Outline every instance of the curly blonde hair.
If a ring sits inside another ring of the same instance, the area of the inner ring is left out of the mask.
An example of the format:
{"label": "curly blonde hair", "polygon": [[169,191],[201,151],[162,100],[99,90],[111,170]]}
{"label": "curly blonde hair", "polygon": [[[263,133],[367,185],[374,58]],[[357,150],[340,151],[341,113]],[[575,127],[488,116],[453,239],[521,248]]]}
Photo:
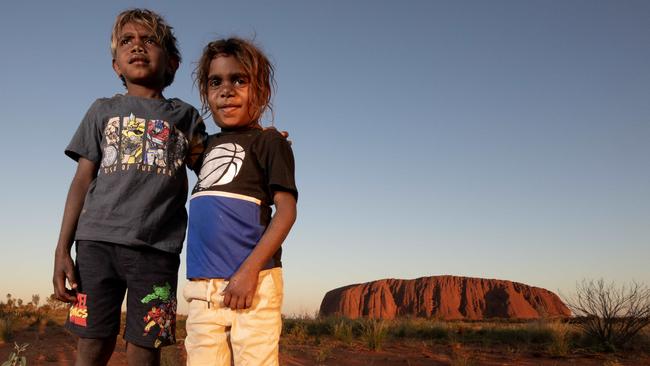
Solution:
{"label": "curly blonde hair", "polygon": [[[118,41],[119,34],[124,26],[129,23],[134,23],[142,26],[150,30],[169,58],[175,59],[180,63],[182,59],[178,47],[176,38],[173,33],[173,29],[159,14],[147,9],[134,8],[123,11],[118,15],[113,26],[111,37],[111,56],[115,59],[118,45]],[[165,73],[165,78],[163,87],[167,87],[173,82],[176,70],[167,69]],[[123,84],[126,86],[125,78],[121,77]]]}

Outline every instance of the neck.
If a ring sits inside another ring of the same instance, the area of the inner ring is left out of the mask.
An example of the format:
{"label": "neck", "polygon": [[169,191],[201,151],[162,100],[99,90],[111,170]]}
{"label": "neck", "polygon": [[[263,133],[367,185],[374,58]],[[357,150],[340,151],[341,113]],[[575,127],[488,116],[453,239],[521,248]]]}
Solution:
{"label": "neck", "polygon": [[221,127],[221,131],[227,132],[230,131],[246,130],[251,129],[263,129],[261,125],[257,122],[250,122],[252,123],[246,125],[233,127]]}
{"label": "neck", "polygon": [[140,85],[127,83],[127,91],[126,95],[139,97],[151,99],[165,99],[162,93],[162,89],[153,88]]}

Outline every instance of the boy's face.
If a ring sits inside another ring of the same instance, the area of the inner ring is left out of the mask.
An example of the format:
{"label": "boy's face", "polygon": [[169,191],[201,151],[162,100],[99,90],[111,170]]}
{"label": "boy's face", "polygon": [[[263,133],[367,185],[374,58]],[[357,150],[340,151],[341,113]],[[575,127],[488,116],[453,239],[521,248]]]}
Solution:
{"label": "boy's face", "polygon": [[244,127],[251,124],[251,116],[249,112],[249,103],[250,81],[245,71],[239,62],[235,57],[227,55],[219,55],[211,60],[208,75],[208,102],[214,119],[217,125],[222,128],[231,128]]}
{"label": "boy's face", "polygon": [[127,89],[134,84],[154,89],[162,89],[164,84],[165,76],[166,71],[170,68],[178,67],[178,63],[168,58],[162,47],[158,43],[153,33],[145,27],[137,23],[127,23],[122,28],[118,34],[116,53],[113,63],[113,68],[117,74],[124,77],[126,81]]}

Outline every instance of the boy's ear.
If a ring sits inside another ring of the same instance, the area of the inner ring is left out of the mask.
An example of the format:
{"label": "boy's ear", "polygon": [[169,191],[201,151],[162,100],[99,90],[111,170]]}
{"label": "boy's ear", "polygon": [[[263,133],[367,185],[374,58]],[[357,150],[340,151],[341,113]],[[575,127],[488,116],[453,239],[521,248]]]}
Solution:
{"label": "boy's ear", "polygon": [[174,73],[178,70],[180,63],[177,57],[169,57],[169,68],[172,73]]}
{"label": "boy's ear", "polygon": [[112,61],[112,66],[117,75],[120,76],[122,75],[121,71],[118,64],[114,58]]}

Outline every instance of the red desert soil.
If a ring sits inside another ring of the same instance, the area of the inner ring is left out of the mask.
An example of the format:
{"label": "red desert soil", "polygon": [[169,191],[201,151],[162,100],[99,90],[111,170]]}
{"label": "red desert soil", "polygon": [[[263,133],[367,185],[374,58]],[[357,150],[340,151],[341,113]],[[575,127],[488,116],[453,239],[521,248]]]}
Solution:
{"label": "red desert soil", "polygon": [[352,319],[363,317],[390,319],[401,316],[411,316],[449,320],[454,319],[479,320],[488,318],[517,319],[534,319],[542,317],[565,317],[570,315],[570,311],[557,295],[545,289],[514,282],[503,280],[450,276],[446,275],[417,278],[413,280],[387,279],[337,288],[328,292],[321,303],[320,314],[342,316]]}
{"label": "red desert soil", "polygon": [[[327,338],[319,340],[309,339],[303,344],[283,338],[281,345],[281,366],[311,366],[320,365],[343,366],[399,366],[450,365],[511,365],[534,366],[574,365],[583,366],[623,365],[628,366],[650,365],[650,354],[630,355],[620,354],[612,355],[580,353],[558,358],[505,347],[490,348],[455,344],[447,345],[421,341],[387,341],[381,351],[371,351],[359,341],[354,341],[349,345]],[[16,331],[15,340],[18,344],[30,343],[26,354],[29,366],[38,365],[73,365],[75,338],[58,324],[51,323],[42,330],[32,327]],[[184,365],[185,355],[181,341],[174,347],[169,347],[164,350],[163,365]],[[126,365],[125,349],[124,342],[120,339],[109,365],[116,366]],[[0,361],[6,360],[13,348],[13,343],[8,342],[0,345]]]}

